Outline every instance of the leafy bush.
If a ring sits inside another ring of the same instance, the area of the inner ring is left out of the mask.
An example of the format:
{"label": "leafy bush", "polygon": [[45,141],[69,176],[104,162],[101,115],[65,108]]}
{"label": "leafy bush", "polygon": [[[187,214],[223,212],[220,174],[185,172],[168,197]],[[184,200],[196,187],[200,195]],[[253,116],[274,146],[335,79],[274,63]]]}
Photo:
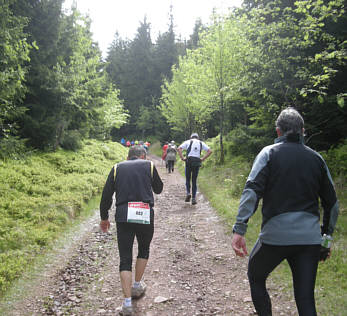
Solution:
{"label": "leafy bush", "polygon": [[337,147],[331,149],[326,152],[323,152],[322,155],[326,161],[327,164],[331,173],[334,178],[341,177],[346,178],[347,174],[347,140],[345,140],[345,142]]}
{"label": "leafy bush", "polygon": [[234,129],[225,137],[226,143],[226,155],[231,156],[241,156],[247,159],[254,159],[254,158],[264,146],[269,145],[273,143],[273,139],[267,136],[264,136],[264,132],[260,130],[243,125],[239,125]]}
{"label": "leafy bush", "polygon": [[23,158],[28,150],[25,145],[25,140],[23,139],[19,139],[18,137],[14,136],[8,136],[1,139],[0,140],[0,158],[1,160],[12,159],[18,159]]}
{"label": "leafy bush", "polygon": [[62,148],[68,150],[76,151],[82,148],[82,145],[81,136],[79,132],[75,130],[70,130],[65,133],[60,145],[61,145]]}
{"label": "leafy bush", "polygon": [[117,143],[88,140],[80,151],[74,152],[60,149],[53,153],[35,153],[25,159],[3,161],[0,166],[0,293],[3,293],[35,257],[35,255],[51,245],[55,237],[62,233],[67,225],[80,215],[85,203],[100,192],[106,180],[106,176],[114,164],[125,159],[128,149]]}

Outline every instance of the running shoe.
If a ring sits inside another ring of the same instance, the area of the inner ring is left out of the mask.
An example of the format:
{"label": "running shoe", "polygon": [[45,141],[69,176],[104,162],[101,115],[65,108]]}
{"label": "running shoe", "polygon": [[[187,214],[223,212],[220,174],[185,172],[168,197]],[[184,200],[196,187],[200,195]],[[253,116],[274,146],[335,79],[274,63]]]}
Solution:
{"label": "running shoe", "polygon": [[185,199],[185,202],[190,202],[191,196],[192,195],[188,194]]}
{"label": "running shoe", "polygon": [[130,316],[134,315],[133,307],[132,306],[128,306],[122,305],[121,311],[119,313],[120,315],[125,316]]}
{"label": "running shoe", "polygon": [[139,286],[138,287],[134,287],[134,285],[131,290],[131,294],[132,298],[136,299],[139,298],[145,294],[146,288],[147,287],[145,283],[142,281],[141,281]]}
{"label": "running shoe", "polygon": [[192,198],[192,205],[196,205],[197,203],[196,199],[194,198]]}

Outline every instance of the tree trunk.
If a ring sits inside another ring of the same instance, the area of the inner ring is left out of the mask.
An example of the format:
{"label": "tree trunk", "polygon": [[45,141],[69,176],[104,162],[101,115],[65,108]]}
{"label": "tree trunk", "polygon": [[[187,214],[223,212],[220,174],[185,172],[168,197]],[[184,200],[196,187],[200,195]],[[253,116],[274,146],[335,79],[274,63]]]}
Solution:
{"label": "tree trunk", "polygon": [[63,134],[64,124],[62,120],[60,120],[57,124],[56,129],[56,133],[55,140],[53,146],[53,151],[56,151],[58,147],[61,142]]}
{"label": "tree trunk", "polygon": [[220,133],[220,164],[223,164],[224,162],[224,150],[223,141],[224,123],[224,97],[222,92],[220,92],[220,127],[219,125]]}

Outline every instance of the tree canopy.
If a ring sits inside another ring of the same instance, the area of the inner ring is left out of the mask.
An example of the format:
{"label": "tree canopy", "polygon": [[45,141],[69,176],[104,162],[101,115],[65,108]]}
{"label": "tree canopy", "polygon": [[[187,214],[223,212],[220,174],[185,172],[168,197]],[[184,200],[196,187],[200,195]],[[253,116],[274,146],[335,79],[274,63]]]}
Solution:
{"label": "tree canopy", "polygon": [[288,106],[296,107],[305,117],[306,141],[313,149],[324,150],[341,143],[345,139],[346,113],[346,45],[347,19],[343,0],[303,0],[299,1],[277,0],[245,0],[241,8],[232,9],[220,15],[214,13],[208,26],[197,20],[188,41],[176,36],[172,6],[168,15],[167,29],[153,41],[151,34],[151,24],[146,17],[140,22],[134,39],[122,39],[117,32],[104,61],[97,43],[93,41],[90,29],[92,21],[73,7],[67,12],[62,11],[62,0],[1,0],[0,13],[1,21],[0,40],[0,147],[11,147],[14,139],[38,149],[55,150],[60,146],[70,148],[85,138],[113,139],[118,141],[121,137],[164,141],[169,139],[182,140],[195,131],[205,137],[219,136],[220,162],[225,158],[224,138],[231,138],[241,146],[233,149],[252,156],[262,145],[271,142],[275,136],[274,121],[280,110]]}
{"label": "tree canopy", "polygon": [[[223,162],[223,145],[222,136],[243,130],[263,139],[262,144],[271,142],[274,137],[274,121],[280,110],[288,106],[296,107],[303,115],[306,121],[306,131],[308,144],[318,150],[327,149],[345,139],[346,109],[344,102],[346,95],[346,48],[346,16],[343,1],[302,1],[292,2],[276,0],[278,1],[246,1],[243,7],[222,16],[215,15],[211,25],[201,35],[198,47],[188,52],[186,56],[180,59],[177,67],[173,68],[173,79],[164,83],[161,110],[172,128],[190,131],[192,127],[211,137],[216,131],[220,136],[220,157]],[[209,121],[213,121],[219,128],[213,128]]]}
{"label": "tree canopy", "polygon": [[12,0],[14,1],[3,1],[0,11],[3,15],[1,33],[4,39],[1,51],[3,67],[1,83],[4,87],[2,101],[1,121],[3,141],[17,134],[35,148],[55,150],[59,146],[63,146],[67,139],[74,137],[77,142],[86,137],[96,137],[103,138],[108,136],[112,127],[119,127],[126,122],[127,115],[123,108],[123,104],[119,97],[119,92],[109,79],[97,44],[93,42],[90,27],[91,22],[89,18],[81,15],[74,7],[69,13],[62,12],[62,1],[48,0],[34,1]]}

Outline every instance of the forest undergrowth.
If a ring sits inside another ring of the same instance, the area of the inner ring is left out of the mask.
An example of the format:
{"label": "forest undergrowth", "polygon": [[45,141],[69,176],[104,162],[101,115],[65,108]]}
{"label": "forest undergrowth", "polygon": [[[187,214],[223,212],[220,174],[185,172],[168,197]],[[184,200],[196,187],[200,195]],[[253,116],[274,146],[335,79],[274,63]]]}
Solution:
{"label": "forest undergrowth", "polygon": [[124,159],[126,155],[126,149],[118,143],[110,142],[101,142],[89,140],[85,142],[83,148],[77,152],[62,150],[52,153],[35,153],[23,159],[2,161],[0,165],[0,256],[0,295],[4,293],[11,285],[33,262],[40,255],[44,254],[52,245],[55,239],[64,232],[68,226],[81,217],[86,203],[101,191],[108,173],[114,163]]}

